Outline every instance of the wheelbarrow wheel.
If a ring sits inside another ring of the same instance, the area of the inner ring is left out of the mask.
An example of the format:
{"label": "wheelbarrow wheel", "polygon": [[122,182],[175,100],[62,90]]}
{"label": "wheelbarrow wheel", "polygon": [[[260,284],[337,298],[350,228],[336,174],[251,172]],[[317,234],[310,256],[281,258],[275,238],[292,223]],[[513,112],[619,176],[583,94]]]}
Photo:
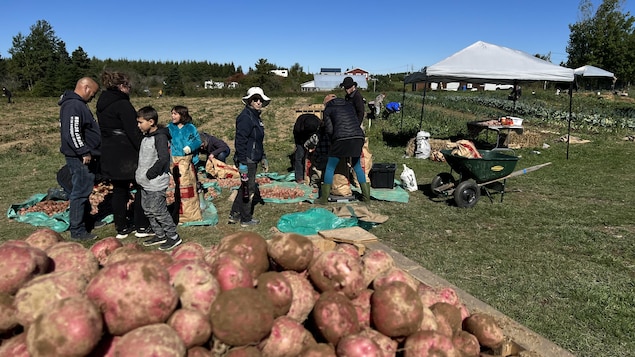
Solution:
{"label": "wheelbarrow wheel", "polygon": [[451,174],[447,172],[443,172],[436,175],[433,179],[431,183],[431,189],[432,193],[438,197],[442,197],[446,195],[447,189],[451,188],[455,185],[447,185],[450,184],[455,184],[455,179]]}
{"label": "wheelbarrow wheel", "polygon": [[454,192],[454,200],[457,206],[463,208],[471,208],[476,204],[480,197],[480,188],[475,181],[471,180],[460,182]]}

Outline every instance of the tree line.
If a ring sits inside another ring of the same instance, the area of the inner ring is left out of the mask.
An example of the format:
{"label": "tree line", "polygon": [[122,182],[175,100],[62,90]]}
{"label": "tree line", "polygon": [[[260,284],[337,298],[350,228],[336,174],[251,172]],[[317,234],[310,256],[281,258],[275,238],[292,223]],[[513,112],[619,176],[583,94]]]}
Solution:
{"label": "tree line", "polygon": [[[206,61],[161,62],[144,60],[108,59],[91,58],[80,46],[69,54],[63,41],[57,37],[51,25],[45,20],[38,20],[30,29],[30,33],[26,36],[20,33],[13,37],[12,46],[8,51],[10,58],[0,58],[0,83],[16,92],[32,96],[57,96],[66,89],[73,88],[77,79],[86,75],[98,80],[103,69],[123,71],[130,76],[134,85],[133,92],[138,95],[149,95],[153,91],[163,90],[164,94],[172,96],[192,96],[216,94],[227,95],[227,90],[204,91],[202,87],[203,81],[211,79],[217,82],[238,82],[242,87],[259,86],[270,92],[281,94],[299,92],[301,84],[313,79],[311,74],[306,74],[298,62],[288,69],[290,75],[286,78],[274,75],[269,71],[280,68],[262,58],[246,71],[232,63],[219,64]],[[618,79],[618,87],[628,87],[635,78],[635,31],[633,25],[635,20],[630,13],[624,13],[622,9],[625,0],[604,0],[594,12],[592,0],[581,0],[579,7],[580,21],[569,25],[570,35],[567,47],[568,61],[559,64],[573,69],[585,65],[593,65],[614,72]],[[376,91],[399,90],[397,82],[405,73],[374,76]],[[549,61],[550,55],[535,55]]]}

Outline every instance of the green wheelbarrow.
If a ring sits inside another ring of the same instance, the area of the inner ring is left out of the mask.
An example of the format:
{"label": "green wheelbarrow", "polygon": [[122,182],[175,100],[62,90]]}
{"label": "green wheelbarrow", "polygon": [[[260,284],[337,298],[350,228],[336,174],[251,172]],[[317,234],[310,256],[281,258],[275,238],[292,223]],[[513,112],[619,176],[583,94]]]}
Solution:
{"label": "green wheelbarrow", "polygon": [[505,190],[506,179],[534,171],[551,164],[550,162],[515,171],[514,170],[519,158],[510,150],[479,150],[481,158],[470,158],[451,154],[452,150],[440,150],[452,171],[436,174],[431,183],[431,190],[436,197],[446,199],[453,198],[458,207],[467,208],[473,207],[478,201],[483,190],[493,203],[492,193],[500,193],[502,203]]}

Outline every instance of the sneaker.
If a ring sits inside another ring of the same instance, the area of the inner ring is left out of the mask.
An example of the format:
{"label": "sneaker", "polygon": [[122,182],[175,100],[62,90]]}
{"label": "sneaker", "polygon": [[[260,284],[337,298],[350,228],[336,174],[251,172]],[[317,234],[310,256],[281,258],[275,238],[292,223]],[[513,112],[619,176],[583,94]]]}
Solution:
{"label": "sneaker", "polygon": [[155,236],[146,240],[144,240],[142,244],[147,247],[166,243],[167,239],[164,237],[165,238],[161,238],[155,235]]}
{"label": "sneaker", "polygon": [[171,250],[181,244],[182,242],[181,238],[177,235],[175,238],[167,239],[164,243],[160,245],[158,249],[162,251],[166,251]]}
{"label": "sneaker", "polygon": [[91,233],[85,232],[85,233],[77,235],[71,235],[71,239],[79,241],[91,241],[96,239],[99,237],[96,235]]}
{"label": "sneaker", "polygon": [[92,228],[97,229],[102,228],[108,224],[108,223],[102,220],[101,220],[94,222],[94,227]]}
{"label": "sneaker", "polygon": [[253,219],[249,220],[251,221],[241,222],[241,227],[247,227],[255,225],[258,225],[260,222],[260,220],[251,218]]}
{"label": "sneaker", "polygon": [[155,235],[155,234],[150,226],[146,228],[140,228],[136,230],[135,236],[138,238],[145,238],[150,237]]}
{"label": "sneaker", "polygon": [[119,239],[125,239],[130,234],[135,233],[135,229],[132,227],[127,227],[122,230],[117,232],[116,238]]}
{"label": "sneaker", "polygon": [[240,215],[238,214],[231,214],[229,215],[228,224],[235,224],[239,222],[240,222]]}

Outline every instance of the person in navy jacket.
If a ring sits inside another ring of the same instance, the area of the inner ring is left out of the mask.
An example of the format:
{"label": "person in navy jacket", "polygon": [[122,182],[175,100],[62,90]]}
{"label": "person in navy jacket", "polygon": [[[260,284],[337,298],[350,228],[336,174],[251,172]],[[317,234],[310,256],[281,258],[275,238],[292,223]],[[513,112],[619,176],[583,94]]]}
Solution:
{"label": "person in navy jacket", "polygon": [[92,100],[99,89],[97,82],[91,78],[85,76],[77,82],[74,91],[67,90],[61,97],[58,103],[60,107],[60,130],[61,140],[60,151],[65,157],[65,161],[71,172],[72,189],[69,198],[70,204],[69,209],[70,233],[73,240],[92,240],[98,237],[90,232],[86,224],[90,211],[89,197],[94,187],[95,175],[99,167],[99,163],[101,140],[100,128],[86,104]]}

